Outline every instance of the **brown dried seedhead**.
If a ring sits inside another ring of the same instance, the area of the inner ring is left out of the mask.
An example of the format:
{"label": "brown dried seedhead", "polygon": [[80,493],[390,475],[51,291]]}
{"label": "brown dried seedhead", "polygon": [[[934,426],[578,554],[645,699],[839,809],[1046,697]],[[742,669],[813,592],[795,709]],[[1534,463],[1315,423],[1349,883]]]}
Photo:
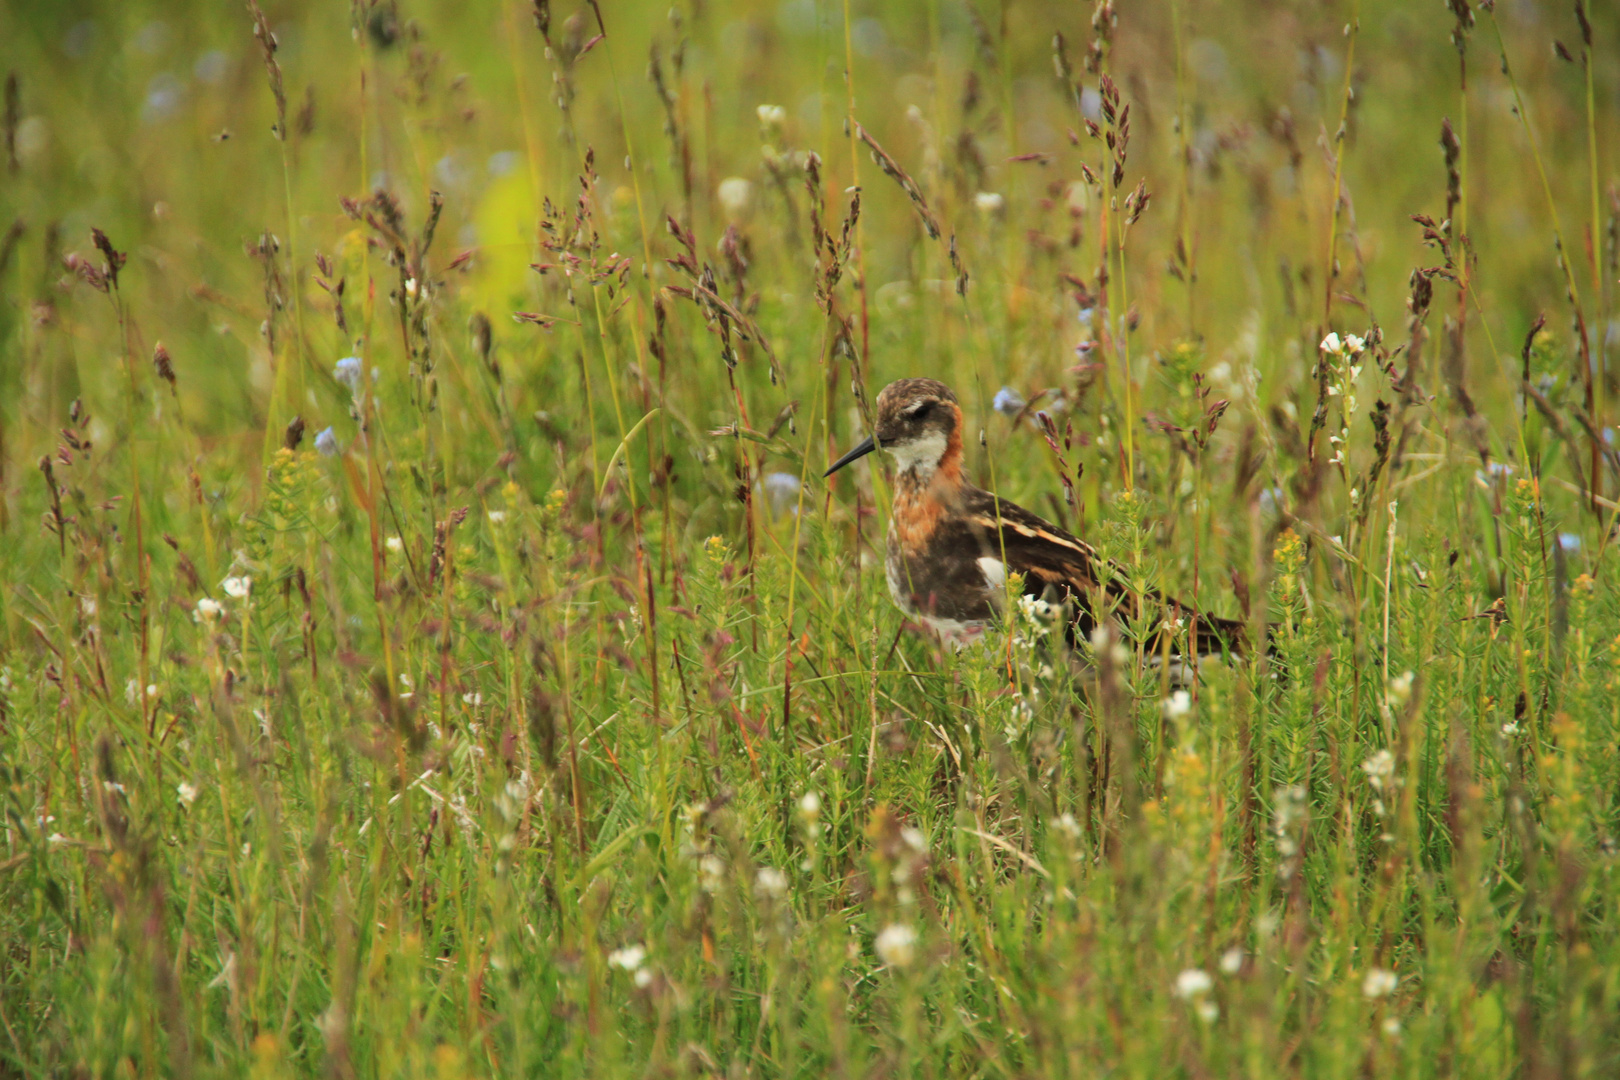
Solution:
{"label": "brown dried seedhead", "polygon": [[153,360],[154,368],[158,377],[168,384],[172,394],[177,394],[177,381],[170,354],[162,343],[158,342],[154,349]]}

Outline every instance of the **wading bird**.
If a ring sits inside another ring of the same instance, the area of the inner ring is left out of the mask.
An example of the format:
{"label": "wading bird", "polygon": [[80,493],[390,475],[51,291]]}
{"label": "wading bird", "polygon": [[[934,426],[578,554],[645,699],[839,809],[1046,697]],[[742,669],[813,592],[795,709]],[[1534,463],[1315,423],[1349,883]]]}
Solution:
{"label": "wading bird", "polygon": [[915,378],[891,382],[878,397],[874,433],[832,464],[825,477],[878,448],[891,453],[898,464],[887,542],[886,577],[895,604],[909,616],[921,620],[946,640],[960,645],[979,636],[1004,608],[1008,573],[1022,574],[1024,595],[1064,606],[1069,613],[1068,641],[1088,640],[1100,622],[1129,621],[1157,613],[1159,628],[1147,643],[1149,656],[1179,659],[1190,634],[1197,655],[1242,654],[1245,648],[1244,625],[1240,621],[1210,616],[1154,590],[1133,590],[1124,569],[1102,557],[1093,547],[1027,510],[972,485],[963,474],[962,412],[952,391],[938,380]]}

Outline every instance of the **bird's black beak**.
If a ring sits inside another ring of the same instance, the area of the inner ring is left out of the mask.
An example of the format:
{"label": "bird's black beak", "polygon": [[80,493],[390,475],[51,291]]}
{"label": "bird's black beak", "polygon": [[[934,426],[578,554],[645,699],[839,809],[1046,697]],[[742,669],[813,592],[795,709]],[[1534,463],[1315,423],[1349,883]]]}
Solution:
{"label": "bird's black beak", "polygon": [[872,437],[868,437],[854,447],[830,466],[823,475],[827,477],[852,462],[876,450],[876,443]]}

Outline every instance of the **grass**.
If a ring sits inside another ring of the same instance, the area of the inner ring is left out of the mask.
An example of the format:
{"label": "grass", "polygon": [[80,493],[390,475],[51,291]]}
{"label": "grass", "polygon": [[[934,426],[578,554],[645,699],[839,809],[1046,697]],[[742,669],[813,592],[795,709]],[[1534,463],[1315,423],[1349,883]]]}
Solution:
{"label": "grass", "polygon": [[[1601,1076],[1620,1064],[1620,591],[1616,591],[1615,313],[1620,24],[1601,6],[1254,5],[1222,0],[1097,9],[981,0],[762,4],[272,3],[255,6],[128,2],[0,9],[0,66],[8,70],[0,237],[0,946],[0,1075],[661,1076]],[[917,373],[947,379],[963,398],[974,477],[1088,537],[1148,584],[1274,631],[1275,660],[1214,665],[1180,695],[1130,651],[1153,627],[1133,626],[1072,674],[1040,622],[1019,614],[983,648],[955,654],[901,623],[880,571],[888,484],[877,456],[824,485],[824,466],[863,435],[880,386]]]}

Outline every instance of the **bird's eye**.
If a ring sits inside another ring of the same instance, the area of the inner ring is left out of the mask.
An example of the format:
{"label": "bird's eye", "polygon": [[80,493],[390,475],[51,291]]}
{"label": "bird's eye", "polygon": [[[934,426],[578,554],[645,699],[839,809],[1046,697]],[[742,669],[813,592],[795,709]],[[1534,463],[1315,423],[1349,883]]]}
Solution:
{"label": "bird's eye", "polygon": [[918,419],[926,415],[931,408],[932,402],[924,401],[912,405],[908,407],[903,411],[903,415],[909,419]]}

